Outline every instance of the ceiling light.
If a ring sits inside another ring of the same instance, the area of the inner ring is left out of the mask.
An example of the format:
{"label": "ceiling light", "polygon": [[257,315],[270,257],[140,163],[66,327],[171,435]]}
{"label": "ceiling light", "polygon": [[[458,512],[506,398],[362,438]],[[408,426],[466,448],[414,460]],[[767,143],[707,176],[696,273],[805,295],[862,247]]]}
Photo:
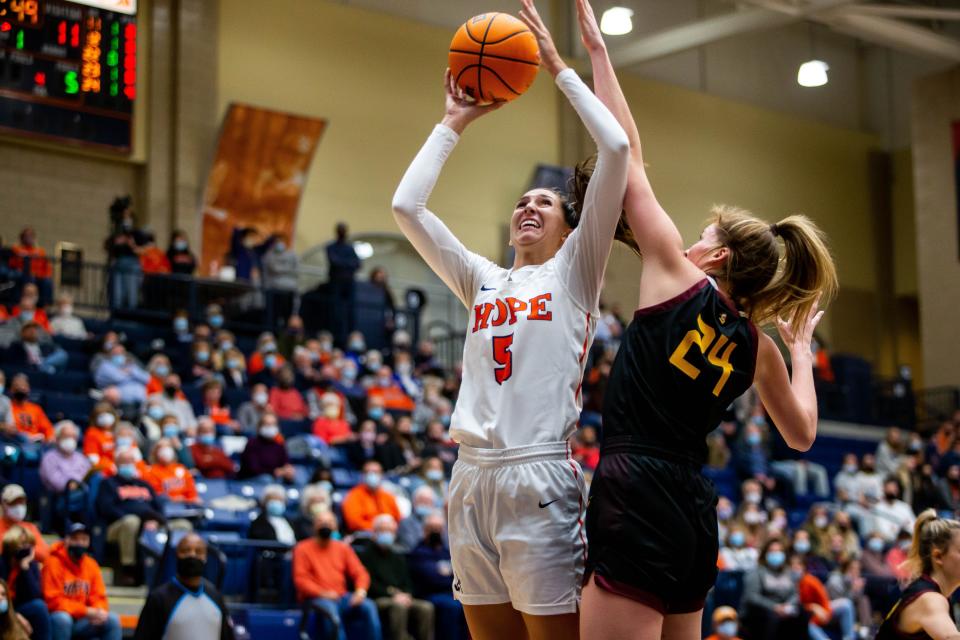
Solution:
{"label": "ceiling light", "polygon": [[605,11],[602,15],[600,27],[603,33],[609,35],[623,35],[628,33],[633,30],[632,20],[633,10],[623,7],[613,7]]}
{"label": "ceiling light", "polygon": [[805,87],[818,87],[827,84],[828,80],[827,72],[829,67],[824,61],[818,60],[811,60],[802,64],[798,70],[797,79],[798,84]]}
{"label": "ceiling light", "polygon": [[353,243],[353,247],[358,257],[362,260],[372,257],[374,253],[374,247],[368,242],[358,241]]}

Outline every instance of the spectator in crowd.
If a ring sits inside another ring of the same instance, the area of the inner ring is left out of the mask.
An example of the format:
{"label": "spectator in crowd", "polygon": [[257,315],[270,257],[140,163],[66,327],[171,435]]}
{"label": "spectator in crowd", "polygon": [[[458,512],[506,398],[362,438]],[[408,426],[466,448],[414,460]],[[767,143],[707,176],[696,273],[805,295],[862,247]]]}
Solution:
{"label": "spectator in crowd", "polygon": [[827,575],[834,565],[825,558],[813,552],[813,543],[809,532],[804,529],[798,529],[793,534],[791,548],[793,555],[798,557],[803,561],[805,569],[812,573],[820,575]]}
{"label": "spectator in crowd", "polygon": [[367,390],[359,378],[360,367],[356,361],[349,359],[345,359],[340,370],[340,376],[333,386],[336,391],[342,394],[351,402],[356,403],[355,406],[361,405],[365,402]]}
{"label": "spectator in crowd", "polygon": [[576,444],[573,450],[573,455],[575,460],[580,463],[583,468],[591,471],[595,470],[599,463],[600,451],[595,428],[591,426],[582,426],[575,434]]}
{"label": "spectator in crowd", "polygon": [[383,326],[388,338],[395,328],[395,301],[388,280],[388,274],[384,267],[380,266],[376,266],[370,270],[369,279],[370,284],[382,291],[383,297],[384,309]]}
{"label": "spectator in crowd", "polygon": [[161,402],[159,398],[155,396],[145,402],[143,413],[141,413],[139,431],[143,441],[151,445],[162,437],[162,430],[161,423],[164,417],[164,410]]}
{"label": "spectator in crowd", "polygon": [[378,459],[385,470],[395,474],[406,474],[419,467],[422,461],[419,455],[421,445],[414,436],[412,429],[412,421],[409,416],[403,415],[396,419],[395,423],[387,429],[389,434],[378,454]]}
{"label": "spectator in crowd", "polygon": [[321,513],[332,510],[332,484],[328,482],[317,482],[305,486],[301,493],[301,499],[299,512],[297,516],[292,522],[295,535],[298,541],[312,537],[314,533],[314,521]]}
{"label": "spectator in crowd", "polygon": [[69,293],[62,293],[57,296],[57,311],[50,323],[51,328],[50,332],[52,335],[59,336],[75,340],[86,340],[88,337],[88,333],[82,319],[74,315],[73,298]]}
{"label": "spectator in crowd", "polygon": [[114,331],[107,331],[100,341],[100,348],[93,356],[90,361],[89,370],[92,375],[95,372],[103,359],[109,359],[111,350],[113,346],[120,342],[118,334]]}
{"label": "spectator in crowd", "polygon": [[844,455],[841,469],[834,478],[834,486],[838,501],[842,504],[848,502],[858,502],[860,498],[858,475],[860,468],[857,456],[853,453],[848,453]]}
{"label": "spectator in crowd", "polygon": [[745,530],[739,525],[731,525],[726,538],[726,544],[720,548],[721,563],[726,570],[752,571],[756,568],[759,558],[759,551],[753,546],[749,545]]}
{"label": "spectator in crowd", "polygon": [[432,420],[426,424],[424,435],[425,444],[421,454],[425,457],[438,457],[443,461],[445,470],[449,473],[457,457],[457,443],[450,439],[442,420]]}
{"label": "spectator in crowd", "polygon": [[0,429],[11,428],[15,433],[15,422],[12,413],[12,407],[10,398],[4,394],[6,383],[6,374],[0,369]]}
{"label": "spectator in crowd", "polygon": [[41,563],[45,562],[49,553],[49,548],[36,525],[26,519],[27,515],[27,496],[22,486],[15,484],[7,484],[0,495],[0,503],[2,503],[2,517],[0,517],[0,540],[13,526],[18,526],[28,532],[33,538],[35,542],[35,551],[36,559]]}
{"label": "spectator in crowd", "polygon": [[67,488],[76,489],[84,482],[92,466],[90,460],[82,453],[78,449],[79,430],[73,422],[67,420],[58,422],[55,428],[56,445],[46,451],[41,459],[39,471],[40,479],[45,489],[52,494],[59,495],[65,492]]}
{"label": "spectator in crowd", "polygon": [[77,522],[70,525],[65,540],[53,545],[49,559],[44,565],[42,572],[42,583],[44,598],[50,613],[53,640],[60,640],[96,638],[102,640],[122,640],[122,631],[119,619],[116,614],[110,613],[103,579],[100,568],[95,559],[88,555],[90,536],[85,524]]}
{"label": "spectator in crowd", "polygon": [[453,598],[450,586],[453,576],[449,548],[444,535],[445,525],[443,515],[437,510],[424,518],[423,525],[423,537],[412,551],[408,557],[414,596],[430,602],[434,607],[436,623],[436,637],[454,638],[458,640],[466,640],[468,636],[462,605]]}
{"label": "spectator in crowd", "polygon": [[934,481],[932,465],[924,464],[921,468],[921,482],[920,487],[915,487],[913,507],[915,513],[920,513],[929,508],[939,510],[960,511],[960,464],[952,464],[947,468],[943,478]]}
{"label": "spectator in crowd", "polygon": [[717,515],[719,539],[722,541],[726,539],[731,523],[732,525],[734,514],[734,509],[732,501],[725,496],[718,496],[716,509]]}
{"label": "spectator in crowd", "polygon": [[194,533],[187,533],[176,546],[176,578],[154,589],[149,595],[140,614],[133,640],[233,640],[235,635],[232,621],[223,598],[214,585],[203,577],[207,556],[207,545],[203,538]]}
{"label": "spectator in crowd", "polygon": [[242,352],[236,348],[232,348],[223,352],[222,356],[224,365],[221,374],[224,380],[225,387],[228,389],[247,389],[250,387],[246,369],[246,360]]}
{"label": "spectator in crowd", "polygon": [[374,383],[367,391],[369,398],[382,398],[384,408],[393,411],[412,412],[415,407],[414,400],[398,385],[389,366],[380,366],[376,372],[376,378]]}
{"label": "spectator in crowd", "polygon": [[806,520],[802,527],[809,534],[811,543],[811,551],[823,557],[829,547],[830,529],[830,515],[826,506],[822,504],[818,504],[811,507]]}
{"label": "spectator in crowd", "polygon": [[807,638],[808,632],[807,614],[800,608],[797,583],[788,568],[784,546],[779,539],[772,539],[763,546],[758,567],[744,575],[744,587],[741,605],[742,609],[741,618],[744,629],[750,631],[749,637],[758,640],[798,640]]}
{"label": "spectator in crowd", "polygon": [[905,564],[908,558],[912,540],[912,534],[908,531],[902,531],[898,534],[897,539],[887,552],[885,558],[885,562],[895,577],[903,584],[909,583],[910,571],[907,565]]}
{"label": "spectator in crowd", "polygon": [[270,250],[264,253],[262,260],[264,275],[264,288],[271,290],[275,312],[280,317],[286,317],[294,310],[294,300],[298,287],[298,271],[299,263],[297,255],[289,244],[284,238],[277,236]]}
{"label": "spectator in crowd", "polygon": [[29,442],[50,442],[53,438],[53,427],[44,410],[37,404],[29,401],[30,386],[28,377],[23,373],[13,376],[10,384],[11,404],[11,412],[14,425],[20,437]]}
{"label": "spectator in crowd", "polygon": [[842,640],[855,640],[855,614],[852,601],[846,598],[831,601],[825,586],[816,576],[811,574],[805,564],[804,558],[799,555],[793,555],[790,560],[790,575],[796,580],[800,606],[809,614],[808,632],[810,640],[829,640],[830,637],[823,628],[835,622],[840,626]]}
{"label": "spectator in crowd", "polygon": [[342,418],[343,408],[341,397],[335,392],[329,391],[320,396],[320,405],[322,409],[322,415],[315,420],[312,427],[313,435],[319,438],[329,445],[339,445],[353,442],[357,437],[346,420]]}
{"label": "spectator in crowd", "polygon": [[869,628],[873,621],[872,608],[870,600],[865,593],[866,583],[860,569],[860,561],[852,557],[846,560],[833,571],[828,578],[826,585],[829,596],[832,601],[845,598],[853,602],[857,615],[857,621],[862,628]]}
{"label": "spectator in crowd", "polygon": [[263,384],[254,384],[251,390],[251,399],[240,406],[237,413],[237,419],[243,432],[247,434],[256,434],[258,426],[266,413],[272,413],[272,409],[269,404],[269,394],[267,386]]}
{"label": "spectator in crowd", "polygon": [[38,640],[50,638],[50,618],[48,609],[43,597],[41,584],[40,565],[36,559],[35,546],[36,541],[32,533],[22,526],[14,525],[2,537],[2,554],[0,554],[0,576],[7,585],[8,608],[11,604],[17,615],[25,619],[31,637]]}
{"label": "spectator in crowd", "polygon": [[874,455],[869,453],[864,455],[861,461],[861,467],[856,477],[857,487],[855,500],[861,500],[865,497],[870,496],[881,496],[883,493],[883,477],[876,470],[876,460]]}
{"label": "spectator in crowd", "polygon": [[166,254],[157,246],[155,237],[153,233],[145,231],[142,235],[143,244],[138,250],[141,269],[142,273],[147,275],[162,274],[167,274],[171,273],[171,264]]}
{"label": "spectator in crowd", "polygon": [[68,356],[65,350],[54,342],[35,320],[22,322],[20,330],[20,339],[11,344],[6,353],[6,361],[11,365],[31,368],[45,373],[52,374],[63,372],[67,366]]}
{"label": "spectator in crowd", "polygon": [[868,536],[860,557],[861,565],[865,574],[880,577],[893,577],[893,573],[885,561],[885,555],[884,553],[886,546],[884,539],[879,532],[875,531]]}
{"label": "spectator in crowd", "polygon": [[107,541],[118,544],[120,555],[120,583],[129,586],[136,584],[137,542],[141,530],[156,530],[165,520],[160,506],[152,487],[141,477],[132,451],[127,448],[116,453],[117,475],[102,481],[97,496],[97,511],[107,525],[106,535]]}
{"label": "spectator in crowd", "polygon": [[770,463],[767,446],[764,442],[764,438],[768,433],[765,420],[762,416],[754,416],[750,423],[744,427],[741,440],[734,448],[734,461],[740,479],[752,479],[759,483],[768,495],[775,495],[788,502],[792,502],[793,494],[792,487],[788,487],[786,483],[780,481]]}
{"label": "spectator in crowd", "polygon": [[248,372],[252,377],[267,372],[267,379],[272,379],[273,371],[278,370],[286,363],[286,359],[278,351],[277,342],[275,336],[270,332],[264,332],[258,337],[256,351],[248,358]]}
{"label": "spectator in crowd", "polygon": [[251,539],[273,541],[292,546],[296,543],[296,536],[294,530],[294,524],[286,516],[287,497],[285,489],[281,486],[276,484],[265,487],[261,498],[261,511],[257,518],[251,522],[247,537]]}
{"label": "spectator in crowd", "polygon": [[111,386],[117,387],[120,393],[121,404],[141,406],[147,397],[146,386],[150,380],[150,376],[130,355],[122,344],[117,343],[111,348],[109,359],[102,359],[94,374],[94,381],[97,387],[101,389]]}
{"label": "spectator in crowd", "polygon": [[191,384],[208,379],[216,373],[212,360],[212,351],[208,342],[195,340],[192,343],[190,361],[186,367],[181,370],[183,380],[188,383]]}
{"label": "spectator in crowd", "polygon": [[410,514],[399,522],[397,533],[397,546],[404,551],[408,551],[414,548],[424,537],[424,522],[429,515],[438,511],[439,501],[437,495],[431,487],[424,484],[413,491],[412,500],[412,508]]}
{"label": "spectator in crowd", "polygon": [[138,255],[139,251],[136,241],[132,211],[128,208],[129,215],[125,214],[121,222],[105,243],[110,271],[109,292],[111,309],[131,309],[137,307],[142,277],[142,271]]}
{"label": "spectator in crowd", "polygon": [[291,367],[287,365],[280,369],[276,377],[278,385],[270,390],[269,402],[278,418],[285,420],[304,420],[309,414],[309,410],[302,394],[294,386],[294,373]]}
{"label": "spectator in crowd", "polygon": [[19,236],[20,242],[11,247],[10,268],[19,273],[20,281],[24,283],[35,283],[39,293],[38,302],[40,307],[48,305],[52,298],[52,277],[53,271],[51,262],[46,258],[45,250],[37,243],[35,230],[31,227],[24,227]]}
{"label": "spectator in crowd", "polygon": [[200,504],[200,500],[193,477],[189,470],[177,461],[176,454],[170,440],[162,437],[154,446],[150,454],[150,462],[149,471],[143,479],[151,486],[156,495],[164,497],[173,502],[193,504]]}
{"label": "spectator in crowd", "polygon": [[180,376],[175,373],[165,376],[163,392],[149,396],[147,400],[158,399],[165,415],[170,414],[176,416],[178,424],[185,429],[195,429],[197,422],[192,406],[185,398],[182,393]]}
{"label": "spectator in crowd", "polygon": [[871,510],[871,525],[867,527],[866,531],[876,530],[887,543],[894,543],[901,531],[911,532],[913,527],[916,517],[910,505],[900,499],[901,489],[898,481],[889,478],[883,485],[883,499],[876,502]]}
{"label": "spectator in crowd", "polygon": [[[212,342],[216,353],[220,354],[221,357],[236,347],[236,339],[234,334],[228,330],[224,329],[218,329]],[[222,318],[222,309],[220,312]]]}
{"label": "spectator in crowd", "polygon": [[712,615],[712,626],[714,633],[707,638],[707,640],[740,640],[737,634],[739,630],[738,618],[736,610],[729,606],[720,606],[715,609]]}
{"label": "spectator in crowd", "polygon": [[258,242],[261,237],[257,229],[250,227],[240,227],[234,229],[232,233],[230,258],[236,270],[236,279],[256,284],[261,283],[263,274],[262,257],[269,249],[275,240],[275,236],[271,235],[264,242]]}
{"label": "spectator in crowd", "polygon": [[[299,602],[308,601],[314,606],[323,609],[329,617],[336,621],[339,628],[338,640],[348,640],[342,621],[357,619],[363,622],[365,629],[364,640],[378,640],[381,636],[381,627],[376,605],[366,597],[370,583],[370,576],[350,546],[332,538],[337,529],[336,518],[332,512],[326,511],[317,516],[315,523],[315,535],[298,543],[293,552],[293,580]],[[352,581],[354,592],[347,592],[347,580]]]}
{"label": "spectator in crowd", "polygon": [[162,353],[157,353],[150,358],[147,369],[150,376],[146,386],[146,392],[148,396],[163,392],[164,381],[168,375],[172,372],[171,362],[168,356]]}
{"label": "spectator in crowd", "polygon": [[424,458],[420,468],[420,477],[425,485],[430,487],[440,501],[440,504],[446,502],[449,492],[449,482],[446,480],[443,463],[438,457],[432,457],[428,458]]}
{"label": "spectator in crowd", "polygon": [[371,531],[375,517],[382,514],[387,514],[393,517],[395,521],[400,519],[400,513],[395,497],[382,486],[383,480],[383,469],[379,462],[371,460],[366,462],[362,467],[363,475],[363,481],[347,493],[342,503],[343,517],[346,528],[350,531]]}
{"label": "spectator in crowd", "polygon": [[202,390],[202,399],[203,407],[202,414],[211,418],[215,424],[231,431],[236,432],[240,430],[240,424],[231,417],[230,407],[224,402],[223,395],[223,385],[219,378],[214,377],[208,379],[203,383]]}
{"label": "spectator in crowd", "polygon": [[174,452],[176,461],[188,469],[194,468],[194,461],[192,457],[190,448],[186,444],[188,431],[182,428],[177,417],[177,416],[170,414],[163,416],[160,423],[162,438],[167,439]]}
{"label": "spectator in crowd", "polygon": [[189,241],[185,231],[178,229],[173,231],[167,251],[167,257],[171,268],[171,272],[175,274],[180,274],[189,276],[194,274],[197,262],[195,257],[189,247]]}
{"label": "spectator in crowd", "polygon": [[948,419],[944,419],[941,423],[936,432],[927,445],[925,453],[925,460],[932,465],[935,470],[939,470],[941,465],[942,459],[954,446],[956,438],[956,432],[957,428],[952,420]]}
{"label": "spectator in crowd", "polygon": [[294,469],[289,460],[286,449],[280,438],[277,416],[271,413],[265,413],[261,419],[257,432],[257,436],[250,438],[241,456],[240,478],[251,478],[264,475],[288,482],[292,482],[294,478]]}
{"label": "spectator in crowd", "polygon": [[834,515],[833,521],[829,529],[830,538],[832,547],[834,538],[839,536],[842,541],[843,554],[847,557],[855,557],[859,556],[861,549],[860,541],[852,521],[850,514],[844,511],[837,511]]}
{"label": "spectator in crowd", "polygon": [[193,340],[193,334],[190,329],[189,313],[184,309],[180,309],[174,312],[172,323],[173,337],[173,341],[175,345],[182,348],[185,345],[189,345]]}
{"label": "spectator in crowd", "polygon": [[196,470],[205,478],[232,478],[236,472],[236,467],[234,463],[217,443],[216,432],[216,426],[208,416],[204,416],[198,419],[197,436],[197,441],[189,447]]}
{"label": "spectator in crowd", "polygon": [[355,274],[361,266],[361,262],[352,244],[348,240],[348,228],[345,222],[338,222],[335,228],[335,240],[327,244],[326,253],[329,267],[328,275],[330,294],[332,298],[331,306],[336,315],[334,334],[335,340],[338,345],[342,345],[348,333],[353,330],[354,282]]}
{"label": "spectator in crowd", "polygon": [[903,456],[905,452],[905,444],[902,432],[898,427],[891,427],[886,433],[884,440],[879,443],[877,449],[875,457],[876,463],[876,470],[879,475],[886,477],[897,472]]}
{"label": "spectator in crowd", "polygon": [[86,455],[95,470],[103,472],[108,475],[112,475],[115,471],[114,461],[116,445],[113,429],[117,421],[117,416],[112,406],[104,402],[100,402],[95,405],[91,412],[88,422],[88,427],[85,431],[83,445],[83,454]]}
{"label": "spectator in crowd", "polygon": [[360,552],[359,557],[370,576],[369,596],[376,604],[389,637],[397,640],[411,636],[416,640],[427,640],[432,639],[434,611],[433,605],[428,601],[416,599],[412,595],[413,585],[405,557],[394,549],[397,527],[396,519],[387,514],[380,514],[373,521],[373,542]]}

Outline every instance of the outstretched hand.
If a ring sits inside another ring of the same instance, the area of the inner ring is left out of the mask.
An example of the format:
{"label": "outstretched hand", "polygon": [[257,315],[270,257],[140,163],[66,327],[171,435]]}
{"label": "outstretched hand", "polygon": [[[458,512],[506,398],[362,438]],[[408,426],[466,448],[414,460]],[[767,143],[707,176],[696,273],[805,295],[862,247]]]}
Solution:
{"label": "outstretched hand", "polygon": [[824,315],[824,311],[819,309],[820,295],[805,318],[795,318],[792,323],[778,317],[776,323],[779,333],[784,343],[792,354],[803,353],[809,353],[815,328]]}
{"label": "outstretched hand", "polygon": [[485,105],[479,104],[464,93],[456,83],[448,67],[444,74],[445,94],[445,112],[442,123],[460,135],[468,124],[485,114],[500,108],[505,102],[500,101]]}
{"label": "outstretched hand", "polygon": [[595,15],[589,0],[576,0],[577,7],[578,19],[581,37],[584,46],[589,53],[601,52],[606,50],[606,46],[601,34]]}
{"label": "outstretched hand", "polygon": [[533,0],[520,0],[522,7],[520,11],[520,19],[524,22],[534,35],[539,46],[542,66],[554,77],[567,67],[558,53],[550,33],[538,13]]}

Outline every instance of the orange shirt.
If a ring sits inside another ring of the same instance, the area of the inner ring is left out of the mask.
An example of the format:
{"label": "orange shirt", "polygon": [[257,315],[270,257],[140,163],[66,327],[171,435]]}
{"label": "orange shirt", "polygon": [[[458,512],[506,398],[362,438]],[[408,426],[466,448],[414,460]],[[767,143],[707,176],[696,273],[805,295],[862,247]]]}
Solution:
{"label": "orange shirt", "polygon": [[87,553],[76,564],[69,556],[64,542],[57,542],[51,548],[49,557],[42,570],[42,589],[44,599],[51,613],[62,610],[75,619],[80,619],[86,616],[88,608],[109,609],[105,588],[100,568],[95,559]]}
{"label": "orange shirt", "polygon": [[395,383],[386,388],[377,386],[371,387],[368,391],[368,397],[383,397],[385,409],[392,410],[412,412],[415,407],[413,400],[403,392],[403,390]]}
{"label": "orange shirt", "polygon": [[205,405],[206,414],[212,419],[215,424],[226,425],[232,422],[229,406],[211,406]]}
{"label": "orange shirt", "polygon": [[37,278],[50,278],[52,275],[52,266],[49,260],[44,259],[46,255],[44,249],[36,245],[30,247],[20,244],[16,244],[11,249],[10,267],[17,270],[22,270],[24,263],[23,258],[30,257],[30,271],[33,276]]}
{"label": "orange shirt", "polygon": [[148,382],[146,386],[146,394],[148,397],[151,395],[162,392],[164,389],[163,384],[163,380],[151,374]]}
{"label": "orange shirt", "polygon": [[809,573],[805,573],[799,582],[798,586],[799,598],[800,602],[806,609],[810,609],[809,605],[814,604],[818,605],[826,611],[826,619],[820,619],[815,615],[810,619],[819,626],[823,626],[829,623],[832,617],[832,609],[830,599],[822,582],[817,578]]}
{"label": "orange shirt", "polygon": [[345,497],[342,504],[343,518],[348,530],[352,531],[365,530],[371,530],[373,522],[376,516],[385,513],[392,515],[396,521],[400,522],[400,514],[395,498],[386,490],[379,488],[373,492],[365,485],[358,485],[349,491]]}
{"label": "orange shirt", "polygon": [[294,585],[296,589],[298,601],[302,601],[319,597],[322,592],[331,591],[340,596],[347,594],[347,576],[351,579],[356,589],[368,589],[370,585],[370,576],[351,547],[343,542],[332,540],[323,548],[317,539],[311,538],[300,542],[294,547],[292,564]]}
{"label": "orange shirt", "polygon": [[312,429],[314,435],[328,444],[333,440],[343,438],[352,434],[352,431],[348,422],[342,419],[332,419],[322,416],[315,420]]}
{"label": "orange shirt", "polygon": [[144,274],[166,274],[171,272],[171,266],[169,260],[164,252],[156,246],[145,248],[140,256],[141,268]]}
{"label": "orange shirt", "polygon": [[112,431],[90,425],[85,432],[82,451],[90,460],[95,470],[102,471],[107,475],[112,475],[115,471],[114,463],[115,443]]}
{"label": "orange shirt", "polygon": [[[39,325],[48,333],[52,333],[49,319],[44,309],[35,309],[34,312],[33,321]],[[19,317],[21,313],[19,305],[13,307],[11,314],[14,317]]]}
{"label": "orange shirt", "polygon": [[[264,358],[261,352],[257,351],[249,358],[247,366],[247,371],[250,376],[257,374],[265,368]],[[278,352],[274,352],[276,359],[276,367],[278,368],[286,362],[285,358]]]}
{"label": "orange shirt", "polygon": [[171,501],[180,502],[198,502],[198,494],[193,477],[184,465],[178,463],[164,464],[158,463],[150,466],[146,471],[141,471],[143,479],[150,484],[156,493],[167,496]]}
{"label": "orange shirt", "polygon": [[45,562],[49,554],[49,546],[43,539],[39,530],[34,524],[26,520],[18,522],[10,520],[5,517],[0,517],[0,540],[12,526],[18,525],[31,533],[35,540],[35,557],[37,561],[42,564]]}
{"label": "orange shirt", "polygon": [[12,401],[11,406],[13,420],[19,432],[31,436],[41,435],[46,442],[51,442],[54,436],[53,426],[43,410],[40,406],[29,401],[20,402]]}

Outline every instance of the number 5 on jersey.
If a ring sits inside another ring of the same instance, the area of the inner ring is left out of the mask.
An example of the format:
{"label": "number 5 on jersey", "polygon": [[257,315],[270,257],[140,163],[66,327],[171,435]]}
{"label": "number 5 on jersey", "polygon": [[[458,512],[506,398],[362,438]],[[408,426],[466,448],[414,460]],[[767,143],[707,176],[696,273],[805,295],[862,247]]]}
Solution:
{"label": "number 5 on jersey", "polygon": [[493,346],[493,359],[502,366],[494,368],[494,373],[497,383],[501,385],[512,376],[512,358],[513,354],[511,348],[513,342],[514,334],[510,334],[505,336],[494,336],[492,344]]}
{"label": "number 5 on jersey", "polygon": [[696,380],[702,371],[684,358],[694,344],[707,359],[709,363],[721,369],[722,373],[712,392],[718,398],[733,370],[733,366],[730,361],[731,354],[737,344],[729,341],[722,333],[717,338],[717,331],[703,321],[702,317],[698,315],[697,320],[699,331],[695,329],[688,331],[684,338],[669,358],[670,363],[679,369],[692,379]]}

